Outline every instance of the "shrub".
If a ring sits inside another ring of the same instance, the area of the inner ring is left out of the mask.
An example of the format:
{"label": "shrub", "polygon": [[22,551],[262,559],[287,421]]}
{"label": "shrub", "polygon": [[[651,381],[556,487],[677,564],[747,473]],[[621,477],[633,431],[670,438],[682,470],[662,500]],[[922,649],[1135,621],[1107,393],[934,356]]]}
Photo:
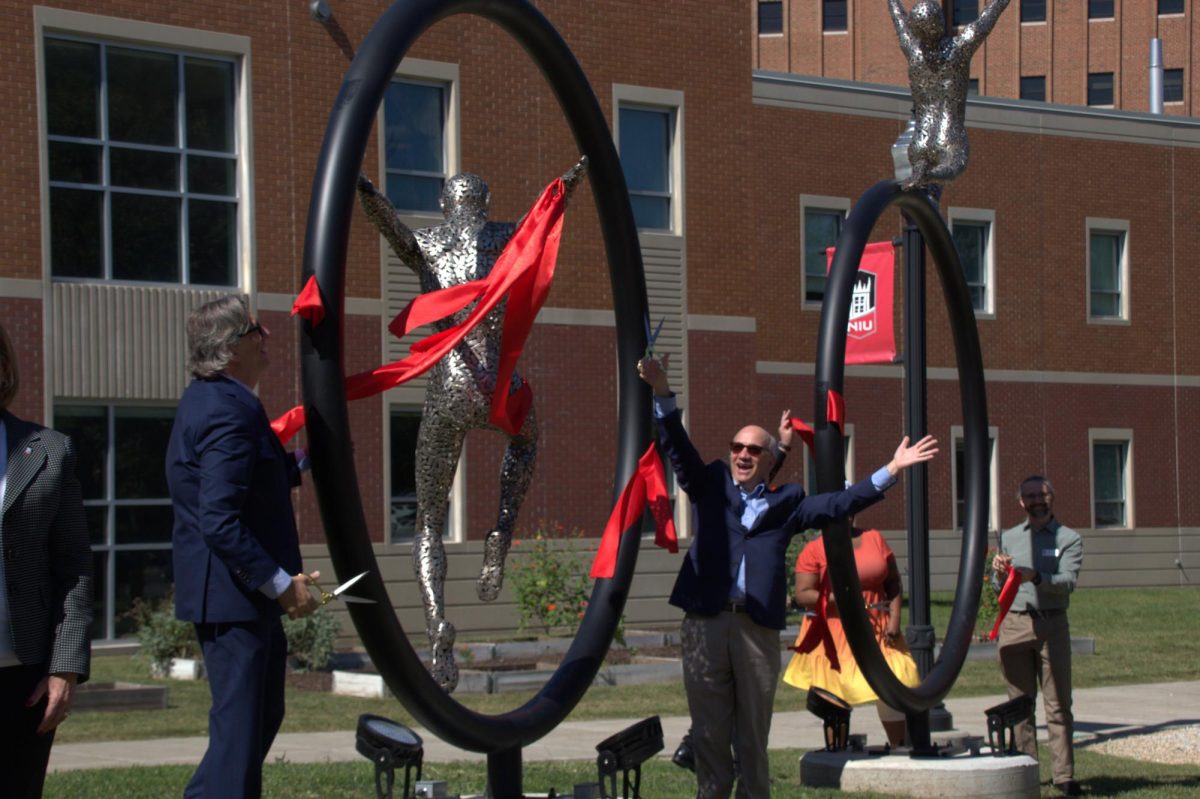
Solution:
{"label": "shrub", "polygon": [[328,668],[333,658],[336,640],[340,630],[340,623],[324,606],[308,616],[298,619],[283,618],[283,628],[288,644],[288,654],[296,671],[322,671]]}
{"label": "shrub", "polygon": [[589,561],[577,544],[583,533],[577,529],[567,530],[560,524],[547,524],[543,522],[527,537],[514,543],[518,550],[509,567],[509,580],[515,594],[520,617],[520,630],[535,626],[548,635],[555,629],[562,629],[573,636],[581,623],[590,596]]}
{"label": "shrub", "polygon": [[172,594],[156,602],[148,602],[140,598],[135,599],[131,608],[124,616],[137,624],[137,637],[140,644],[139,659],[149,663],[152,674],[167,674],[171,660],[178,658],[199,658],[200,649],[192,623],[176,619]]}
{"label": "shrub", "polygon": [[993,559],[997,552],[996,548],[990,548],[986,551],[980,602],[975,627],[976,639],[985,640],[989,634],[999,611],[998,594],[993,584]]}

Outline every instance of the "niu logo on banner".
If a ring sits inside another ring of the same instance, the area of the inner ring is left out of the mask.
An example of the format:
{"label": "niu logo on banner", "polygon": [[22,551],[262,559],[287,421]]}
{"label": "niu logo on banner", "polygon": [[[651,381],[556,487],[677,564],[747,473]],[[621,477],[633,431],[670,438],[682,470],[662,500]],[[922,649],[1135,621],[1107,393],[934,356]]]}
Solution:
{"label": "niu logo on banner", "polygon": [[857,339],[864,339],[874,334],[878,328],[876,313],[876,287],[877,281],[875,273],[860,269],[857,274],[852,294],[847,331],[849,337]]}

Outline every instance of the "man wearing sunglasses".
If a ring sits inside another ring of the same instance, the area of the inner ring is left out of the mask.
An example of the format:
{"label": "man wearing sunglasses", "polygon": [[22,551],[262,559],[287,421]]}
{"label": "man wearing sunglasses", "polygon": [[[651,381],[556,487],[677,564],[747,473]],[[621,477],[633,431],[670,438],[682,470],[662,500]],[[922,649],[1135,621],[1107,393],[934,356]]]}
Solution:
{"label": "man wearing sunglasses", "polygon": [[649,357],[639,362],[639,375],[653,389],[660,444],[670,460],[679,484],[694,505],[695,533],[669,601],[686,612],[681,628],[685,687],[691,716],[699,799],[727,799],[734,786],[733,750],[740,766],[738,799],[769,799],[771,791],[766,748],[781,663],[779,631],[785,628],[787,592],[786,550],[792,537],[805,529],[822,527],[877,503],[902,469],[934,458],[938,442],[928,435],[913,446],[905,436],[891,461],[872,475],[842,491],[808,496],[797,483],[768,487],[769,475],[778,456],[778,442],[763,428],[752,424],[739,429],[730,442],[728,459],[704,463],[684,430],[663,362]]}

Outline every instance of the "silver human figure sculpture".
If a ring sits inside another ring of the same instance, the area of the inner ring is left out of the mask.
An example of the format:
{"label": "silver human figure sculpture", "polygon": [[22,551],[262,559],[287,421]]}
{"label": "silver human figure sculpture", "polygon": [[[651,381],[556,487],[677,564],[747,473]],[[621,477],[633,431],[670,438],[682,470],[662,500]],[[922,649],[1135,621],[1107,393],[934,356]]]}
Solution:
{"label": "silver human figure sculpture", "polygon": [[[504,307],[502,303],[430,370],[422,419],[418,434],[415,469],[418,507],[414,545],[414,570],[421,593],[432,654],[431,674],[449,692],[457,686],[458,670],[454,657],[455,628],[446,618],[444,592],[447,564],[442,535],[446,521],[449,492],[467,431],[477,428],[498,429],[488,422],[500,353]],[[475,174],[459,174],[447,180],[440,201],[444,223],[412,231],[404,224],[388,199],[362,174],[358,179],[358,195],[369,220],[375,225],[404,264],[415,272],[425,293],[487,277],[519,223],[492,222],[487,219],[490,192],[484,180]],[[538,439],[536,416],[532,406],[517,436],[509,436],[500,474],[500,505],[495,528],[487,534],[477,593],[482,601],[493,601],[500,591],[515,522],[534,469]],[[568,198],[586,170],[586,156],[563,176]],[[432,325],[439,332],[465,320],[470,307]],[[525,381],[515,371],[506,392],[518,391]]]}
{"label": "silver human figure sculpture", "polygon": [[950,182],[965,170],[969,156],[968,138],[965,127],[965,115],[971,59],[1007,6],[1010,0],[991,0],[976,20],[965,26],[955,35],[947,34],[943,9],[936,0],[918,0],[910,12],[906,13],[900,0],[887,0],[902,51],[908,61],[908,71],[914,106],[915,133],[908,149],[913,174],[904,183],[904,188],[921,187]]}

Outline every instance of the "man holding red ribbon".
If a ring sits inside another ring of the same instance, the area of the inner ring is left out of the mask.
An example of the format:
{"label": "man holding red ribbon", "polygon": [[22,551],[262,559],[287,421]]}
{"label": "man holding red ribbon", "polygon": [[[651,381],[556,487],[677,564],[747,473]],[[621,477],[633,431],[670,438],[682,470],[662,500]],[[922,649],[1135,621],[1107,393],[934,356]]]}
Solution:
{"label": "man holding red ribbon", "polygon": [[[998,652],[1010,699],[1023,695],[1036,697],[1040,681],[1052,760],[1052,781],[1064,796],[1080,796],[1080,787],[1074,778],[1073,721],[1071,691],[1071,648],[1067,609],[1082,566],[1083,552],[1082,540],[1077,532],[1059,522],[1053,514],[1054,492],[1048,479],[1035,474],[1022,481],[1018,498],[1028,520],[1002,533],[1000,550],[993,560],[993,579],[998,591],[1002,583],[1017,584],[1010,611],[999,624]],[[1028,718],[1014,727],[1017,748],[1037,759],[1034,710]]]}
{"label": "man holding red ribbon", "polygon": [[651,357],[639,361],[639,375],[653,388],[660,443],[670,460],[679,484],[692,501],[696,532],[669,601],[686,612],[681,631],[685,688],[688,697],[699,799],[726,799],[734,788],[733,749],[740,768],[739,798],[770,799],[767,745],[774,697],[781,665],[779,631],[784,629],[787,597],[786,550],[792,537],[805,529],[823,527],[878,502],[901,470],[934,457],[937,442],[930,436],[911,446],[906,436],[889,464],[846,490],[808,497],[797,483],[770,488],[766,482],[777,457],[778,442],[763,428],[752,424],[738,431],[731,442],[729,459],[704,463],[685,432],[663,363]]}

